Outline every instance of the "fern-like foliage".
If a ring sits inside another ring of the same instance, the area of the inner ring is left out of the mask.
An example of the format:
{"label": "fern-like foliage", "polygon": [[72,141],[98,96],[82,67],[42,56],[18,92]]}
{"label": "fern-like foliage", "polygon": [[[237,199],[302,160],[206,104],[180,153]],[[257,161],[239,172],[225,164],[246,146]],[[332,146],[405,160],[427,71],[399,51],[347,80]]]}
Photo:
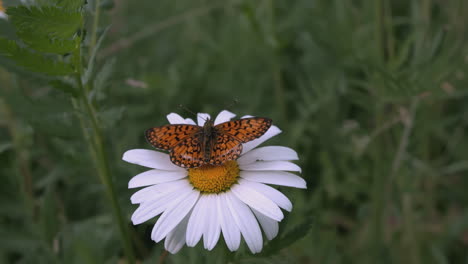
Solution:
{"label": "fern-like foliage", "polygon": [[68,11],[55,6],[49,6],[37,7],[33,6],[29,7],[23,6],[18,6],[16,7],[11,7],[7,9],[7,13],[11,21],[15,26],[18,31],[24,34],[31,34],[43,36],[47,36],[51,38],[58,38],[67,39],[72,37],[76,33],[82,22],[82,16],[80,11]]}
{"label": "fern-like foliage", "polygon": [[29,70],[40,73],[51,75],[67,75],[72,73],[73,69],[72,65],[63,61],[56,60],[52,59],[40,54],[33,52],[26,48],[20,47],[15,41],[2,38],[0,38],[0,55],[8,58],[16,62],[17,65]]}
{"label": "fern-like foliage", "polygon": [[82,16],[80,11],[69,11],[55,6],[35,7],[18,6],[7,9],[11,21],[17,30],[17,35],[31,48],[41,52],[62,54],[70,52],[76,48],[76,43],[73,39],[76,35],[82,23]]}
{"label": "fern-like foliage", "polygon": [[18,41],[4,39],[0,39],[0,55],[4,56],[13,61],[19,66],[28,70],[49,75],[67,75],[73,73],[75,66],[69,63],[64,61],[64,56],[79,50],[82,39],[81,29],[83,25],[83,18],[82,9],[83,1],[71,0],[51,0],[46,2],[48,5],[38,6],[17,6],[8,8],[7,13],[11,22],[15,28]]}

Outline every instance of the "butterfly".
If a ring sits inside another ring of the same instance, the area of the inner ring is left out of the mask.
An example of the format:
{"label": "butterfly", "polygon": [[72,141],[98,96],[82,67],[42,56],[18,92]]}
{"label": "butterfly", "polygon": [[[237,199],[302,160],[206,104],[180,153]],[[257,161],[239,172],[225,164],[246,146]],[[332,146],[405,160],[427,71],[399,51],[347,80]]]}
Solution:
{"label": "butterfly", "polygon": [[230,160],[234,160],[238,158],[242,151],[242,144],[253,140],[263,135],[271,126],[272,120],[268,118],[255,117],[229,121],[216,125],[211,119],[207,119],[203,126],[184,124],[171,124],[163,126],[150,128],[145,133],[147,141],[156,148],[169,151],[170,158],[171,162],[178,166],[185,168],[194,168],[209,164],[212,165],[220,165]]}

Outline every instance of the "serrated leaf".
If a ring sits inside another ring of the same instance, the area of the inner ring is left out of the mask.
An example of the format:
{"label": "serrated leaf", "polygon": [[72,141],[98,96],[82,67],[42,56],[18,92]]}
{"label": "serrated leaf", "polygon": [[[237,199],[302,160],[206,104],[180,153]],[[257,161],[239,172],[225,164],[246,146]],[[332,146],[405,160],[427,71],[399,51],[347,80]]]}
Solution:
{"label": "serrated leaf", "polygon": [[116,61],[115,57],[106,61],[99,72],[97,74],[94,81],[94,88],[96,91],[97,95],[98,95],[96,99],[99,100],[99,95],[103,95],[103,90],[106,86],[106,83],[112,75]]}
{"label": "serrated leaf", "polygon": [[79,95],[79,91],[74,87],[72,83],[56,79],[58,80],[53,80],[48,83],[54,88],[63,92],[71,95],[74,97],[78,97]]}
{"label": "serrated leaf", "polygon": [[86,84],[90,81],[93,72],[95,61],[95,59],[97,52],[99,49],[110,27],[107,27],[99,38],[99,39],[91,53],[91,54],[90,58],[88,62],[88,66],[84,74],[83,79],[83,83]]}
{"label": "serrated leaf", "polygon": [[39,36],[28,34],[19,34],[18,36],[30,47],[35,50],[41,52],[48,53],[63,54],[70,53],[79,48],[79,44],[76,40],[70,39],[52,39],[48,37],[44,36]]}
{"label": "serrated leaf", "polygon": [[50,75],[67,75],[73,73],[73,68],[71,64],[61,61],[46,57],[40,54],[35,53],[25,48],[20,47],[15,41],[2,38],[0,38],[0,56],[4,56],[14,61],[17,65],[34,72],[42,73]]}
{"label": "serrated leaf", "polygon": [[10,7],[6,10],[10,20],[21,34],[29,34],[39,36],[46,36],[52,39],[58,38],[59,39],[70,39],[74,36],[82,23],[82,13],[78,11],[69,11],[53,6],[37,7],[33,6],[29,7],[23,6],[18,6],[14,7]]}

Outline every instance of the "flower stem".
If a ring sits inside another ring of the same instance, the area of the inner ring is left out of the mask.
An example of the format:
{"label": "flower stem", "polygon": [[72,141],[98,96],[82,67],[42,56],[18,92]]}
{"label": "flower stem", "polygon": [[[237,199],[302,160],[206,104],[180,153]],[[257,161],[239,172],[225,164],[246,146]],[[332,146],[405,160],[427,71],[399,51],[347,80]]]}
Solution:
{"label": "flower stem", "polygon": [[[76,70],[75,79],[80,91],[81,97],[81,104],[78,104],[89,119],[91,127],[91,131],[88,133],[84,127],[83,130],[90,146],[90,151],[94,159],[100,180],[105,187],[106,193],[111,203],[112,209],[117,222],[125,253],[130,264],[135,263],[135,258],[130,237],[116,194],[114,185],[111,179],[110,171],[107,154],[105,149],[102,132],[96,112],[94,107],[89,99],[89,93],[90,89],[89,84],[85,87],[82,82],[82,74],[81,51],[79,48],[75,54],[75,58]],[[82,126],[86,126],[85,120],[80,117],[80,122]]]}
{"label": "flower stem", "polygon": [[97,40],[97,32],[99,24],[100,12],[100,0],[93,0],[95,1],[95,5],[94,12],[92,28],[90,40],[90,50],[92,51],[94,48],[96,44]]}

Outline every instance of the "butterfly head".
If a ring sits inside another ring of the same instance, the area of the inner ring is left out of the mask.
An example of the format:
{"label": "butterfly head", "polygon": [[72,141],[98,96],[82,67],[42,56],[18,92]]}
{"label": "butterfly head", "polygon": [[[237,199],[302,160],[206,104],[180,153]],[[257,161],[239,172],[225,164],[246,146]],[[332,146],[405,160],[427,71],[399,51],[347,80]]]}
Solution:
{"label": "butterfly head", "polygon": [[213,129],[214,125],[214,121],[212,119],[208,118],[207,118],[203,126],[203,130],[205,135],[211,135],[211,133]]}

